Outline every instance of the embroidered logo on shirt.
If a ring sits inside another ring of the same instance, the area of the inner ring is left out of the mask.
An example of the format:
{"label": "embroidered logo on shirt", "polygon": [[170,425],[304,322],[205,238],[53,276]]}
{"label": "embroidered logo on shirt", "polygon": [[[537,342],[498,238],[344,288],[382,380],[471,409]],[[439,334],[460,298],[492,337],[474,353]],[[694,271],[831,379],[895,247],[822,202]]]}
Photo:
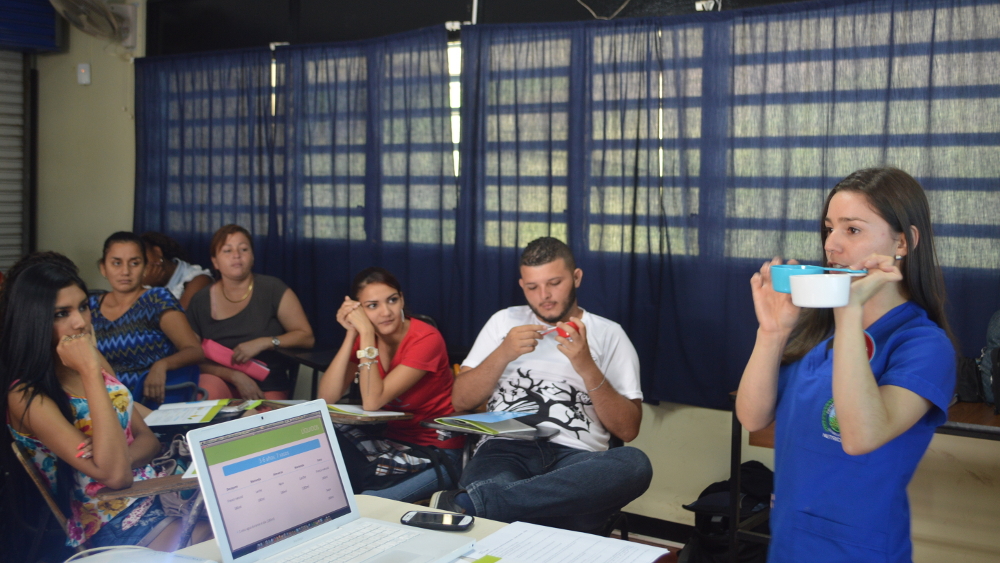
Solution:
{"label": "embroidered logo on shirt", "polygon": [[833,399],[831,398],[824,404],[822,416],[823,437],[837,442],[841,442],[840,432]]}
{"label": "embroidered logo on shirt", "polygon": [[[833,399],[831,398],[824,404],[821,420],[822,426],[824,431],[822,437],[841,443],[840,431]],[[870,363],[875,354],[876,348],[874,339],[867,331],[863,331],[867,355]]]}
{"label": "embroidered logo on shirt", "polygon": [[863,331],[865,339],[865,343],[868,359],[870,363],[875,354],[876,348],[875,342],[873,338],[867,331]]}

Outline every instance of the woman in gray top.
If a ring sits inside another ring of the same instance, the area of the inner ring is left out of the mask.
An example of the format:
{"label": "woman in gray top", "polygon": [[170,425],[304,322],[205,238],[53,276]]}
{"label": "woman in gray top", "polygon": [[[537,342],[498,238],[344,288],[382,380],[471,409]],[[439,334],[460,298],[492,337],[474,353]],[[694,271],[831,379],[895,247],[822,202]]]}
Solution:
{"label": "woman in gray top", "polygon": [[294,383],[291,374],[298,365],[272,352],[276,347],[311,348],[315,342],[312,328],[295,293],[277,278],[252,273],[254,258],[252,241],[249,232],[241,226],[231,224],[220,228],[213,236],[210,249],[213,267],[220,273],[219,280],[198,292],[191,301],[187,316],[194,331],[200,335],[233,349],[232,363],[239,364],[256,358],[267,364],[271,371],[268,377],[259,383],[240,371],[209,361],[201,365],[202,375],[200,382],[212,399],[236,396],[247,399],[288,399]]}

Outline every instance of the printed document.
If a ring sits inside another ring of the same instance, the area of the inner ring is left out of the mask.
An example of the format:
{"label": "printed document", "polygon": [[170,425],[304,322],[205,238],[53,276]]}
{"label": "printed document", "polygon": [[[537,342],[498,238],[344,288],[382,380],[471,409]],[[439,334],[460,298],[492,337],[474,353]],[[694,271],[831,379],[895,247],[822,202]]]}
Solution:
{"label": "printed document", "polygon": [[143,420],[149,426],[173,425],[199,423],[211,421],[222,408],[228,404],[228,399],[181,403],[169,403],[160,405],[158,409],[153,412]]}
{"label": "printed document", "polygon": [[328,410],[333,413],[357,416],[374,417],[397,417],[404,413],[393,411],[386,411],[382,410],[372,411],[365,411],[360,405],[342,404],[327,404]]}
{"label": "printed document", "polygon": [[515,522],[477,542],[473,553],[465,556],[478,563],[535,563],[543,561],[547,563],[654,563],[658,558],[670,554],[667,549],[615,539],[520,522]]}

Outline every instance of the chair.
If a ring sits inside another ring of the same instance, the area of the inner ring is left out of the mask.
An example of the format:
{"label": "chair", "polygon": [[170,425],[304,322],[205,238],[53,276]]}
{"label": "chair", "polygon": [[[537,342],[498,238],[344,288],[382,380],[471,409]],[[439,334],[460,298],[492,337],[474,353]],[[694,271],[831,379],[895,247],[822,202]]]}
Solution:
{"label": "chair", "polygon": [[208,397],[208,391],[200,387],[196,383],[189,381],[185,382],[171,385],[166,385],[164,388],[165,392],[187,388],[191,388],[191,393],[187,400],[190,401],[202,400]]}
{"label": "chair", "polygon": [[[47,505],[65,533],[68,535],[67,518],[55,500],[45,480],[39,472],[37,468],[20,445],[16,442],[12,442],[11,445],[15,456],[23,467],[45,501]],[[77,551],[82,550],[78,546]]]}
{"label": "chair", "polygon": [[[739,544],[740,540],[766,545],[770,543],[770,535],[753,531],[758,525],[769,521],[770,509],[766,509],[746,519],[742,519],[740,502],[741,498],[741,471],[742,425],[738,419],[735,404],[736,392],[731,392],[730,396],[732,404],[731,431],[731,448],[729,514],[729,561],[734,562],[739,561]],[[762,430],[750,433],[750,445],[774,448],[774,422],[770,426]]]}
{"label": "chair", "polygon": [[[180,474],[141,481],[138,494],[127,495],[127,491],[110,491],[104,495],[98,494],[99,500],[109,500],[117,498],[141,497],[166,492],[184,490],[197,487],[197,480],[182,480]],[[12,442],[11,445],[15,455],[35,485],[63,530],[68,535],[67,517],[57,503],[44,479],[32,461],[17,442]],[[181,534],[177,543],[173,549],[179,549],[189,543],[193,529],[203,505],[199,491],[190,512],[183,520]],[[85,548],[79,545],[75,551],[80,552]]]}
{"label": "chair", "polygon": [[407,315],[411,318],[415,318],[437,329],[438,327],[436,321],[431,317],[427,315],[422,314],[411,313]]}

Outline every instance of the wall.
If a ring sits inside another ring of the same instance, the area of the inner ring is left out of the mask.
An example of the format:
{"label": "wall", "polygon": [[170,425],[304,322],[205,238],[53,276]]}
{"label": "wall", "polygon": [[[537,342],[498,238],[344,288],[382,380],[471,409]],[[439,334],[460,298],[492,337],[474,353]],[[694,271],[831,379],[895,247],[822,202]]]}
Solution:
{"label": "wall", "polygon": [[[132,230],[135,165],[134,118],[134,74],[129,51],[71,28],[68,53],[38,55],[36,67],[39,75],[38,134],[38,250],[57,250],[71,258],[80,268],[83,279],[91,286],[109,288],[96,266],[104,239],[115,230]],[[76,67],[77,63],[91,63],[92,84],[84,86],[76,84]],[[140,21],[144,20],[144,0],[140,4]],[[140,25],[139,45],[144,45],[144,33]]]}
{"label": "wall", "polygon": [[[114,230],[132,228],[134,181],[133,67],[120,50],[74,30],[71,34],[69,53],[39,56],[39,248],[62,251],[81,266],[84,278],[90,285],[107,287],[94,265],[104,238]],[[916,562],[982,563],[1000,561],[1000,548],[996,541],[1000,525],[1000,443],[941,435],[935,437],[910,487]],[[696,499],[699,492],[709,483],[728,478],[729,458],[730,416],[728,412],[665,403],[658,406],[644,405],[643,430],[634,444],[648,453],[655,467],[654,481],[648,492],[626,509],[632,512],[669,521],[693,524],[693,516],[679,507]],[[80,62],[92,63],[93,84],[81,87],[75,83],[75,65]],[[745,446],[743,459],[757,459],[772,467],[773,451]],[[302,397],[307,387],[300,385],[297,396]]]}

